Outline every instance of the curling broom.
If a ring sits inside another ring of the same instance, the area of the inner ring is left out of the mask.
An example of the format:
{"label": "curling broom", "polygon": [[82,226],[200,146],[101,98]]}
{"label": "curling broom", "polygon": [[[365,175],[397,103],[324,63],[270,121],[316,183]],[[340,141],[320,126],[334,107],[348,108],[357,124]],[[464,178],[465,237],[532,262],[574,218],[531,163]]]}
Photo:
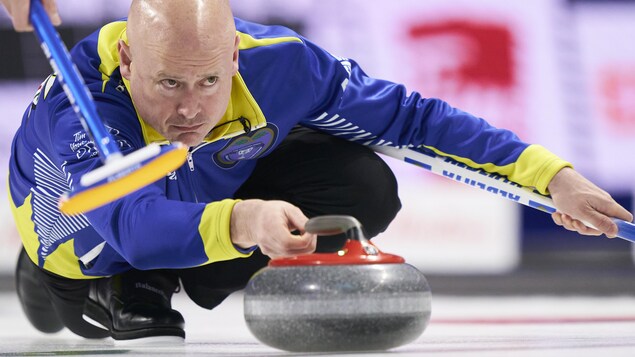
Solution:
{"label": "curling broom", "polygon": [[158,180],[185,163],[188,148],[178,142],[165,145],[151,144],[125,156],[119,150],[116,142],[110,134],[98,115],[95,103],[83,80],[43,7],[40,0],[30,0],[30,20],[43,50],[54,70],[59,76],[64,89],[82,125],[96,146],[103,166],[83,175],[74,190],[62,196],[59,202],[60,211],[69,215],[79,214],[96,208],[120,198]]}

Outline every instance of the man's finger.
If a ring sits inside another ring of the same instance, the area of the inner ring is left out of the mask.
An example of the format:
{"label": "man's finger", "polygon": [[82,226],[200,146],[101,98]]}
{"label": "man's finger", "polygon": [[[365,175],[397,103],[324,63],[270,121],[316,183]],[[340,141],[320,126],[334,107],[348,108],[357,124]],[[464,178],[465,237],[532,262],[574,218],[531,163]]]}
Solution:
{"label": "man's finger", "polygon": [[294,206],[289,207],[285,208],[285,213],[287,217],[288,223],[290,230],[297,230],[304,234],[305,231],[304,227],[309,218],[304,215],[300,209]]}
{"label": "man's finger", "polygon": [[15,30],[20,32],[31,31],[33,30],[29,20],[29,11],[30,1],[21,1],[16,4],[14,2],[11,7],[7,5],[10,15],[11,13],[12,20]]}
{"label": "man's finger", "polygon": [[310,251],[313,244],[315,240],[315,235],[310,234],[296,235],[289,233],[288,234],[283,241],[284,249],[291,252],[303,252]]}
{"label": "man's finger", "polygon": [[58,11],[56,3],[54,0],[43,0],[43,4],[45,9],[49,16],[52,23],[52,24],[56,26],[61,24],[61,19],[59,14]]}
{"label": "man's finger", "polygon": [[602,232],[587,226],[582,222],[577,220],[573,220],[573,225],[574,227],[579,233],[584,235],[599,236],[603,234]]}
{"label": "man's finger", "polygon": [[608,236],[615,236],[618,230],[617,226],[610,218],[603,214],[602,214],[595,211],[588,214],[588,219],[584,219],[591,224],[599,231],[604,234]]}
{"label": "man's finger", "polygon": [[600,209],[599,211],[604,214],[608,216],[613,218],[617,218],[629,222],[633,222],[633,214],[620,205],[615,202],[604,210]]}

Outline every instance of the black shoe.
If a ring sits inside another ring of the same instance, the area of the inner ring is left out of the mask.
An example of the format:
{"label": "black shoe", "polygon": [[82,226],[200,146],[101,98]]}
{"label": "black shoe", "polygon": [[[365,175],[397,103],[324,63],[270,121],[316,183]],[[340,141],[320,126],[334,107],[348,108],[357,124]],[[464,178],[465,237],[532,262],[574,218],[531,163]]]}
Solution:
{"label": "black shoe", "polygon": [[178,278],[164,271],[131,271],[123,274],[94,281],[90,288],[89,297],[84,308],[84,315],[108,329],[115,340],[130,340],[151,337],[157,337],[174,336],[184,338],[184,319],[179,312],[171,308],[171,298],[178,285]]}
{"label": "black shoe", "polygon": [[64,328],[64,324],[55,311],[47,292],[44,286],[38,278],[40,274],[39,268],[30,260],[24,248],[22,248],[17,263],[15,277],[16,288],[18,297],[23,310],[28,319],[35,328],[40,331],[46,333],[56,333]]}

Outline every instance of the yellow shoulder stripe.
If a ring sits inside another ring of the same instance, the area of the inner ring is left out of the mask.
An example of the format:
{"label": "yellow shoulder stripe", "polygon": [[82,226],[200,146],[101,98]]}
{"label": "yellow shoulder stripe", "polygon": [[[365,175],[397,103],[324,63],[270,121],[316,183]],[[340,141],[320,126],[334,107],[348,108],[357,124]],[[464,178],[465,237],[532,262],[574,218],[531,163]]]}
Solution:
{"label": "yellow shoulder stripe", "polygon": [[269,38],[257,39],[248,34],[237,31],[237,34],[240,38],[239,50],[243,50],[258,47],[268,46],[271,45],[288,42],[295,42],[302,43],[301,39],[297,37],[285,37]]}

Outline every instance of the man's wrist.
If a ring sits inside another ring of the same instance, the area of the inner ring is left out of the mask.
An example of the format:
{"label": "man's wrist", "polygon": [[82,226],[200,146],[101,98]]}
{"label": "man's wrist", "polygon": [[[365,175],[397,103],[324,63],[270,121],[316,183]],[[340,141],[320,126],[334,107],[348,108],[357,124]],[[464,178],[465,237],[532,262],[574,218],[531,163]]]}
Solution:
{"label": "man's wrist", "polygon": [[230,239],[233,245],[238,251],[242,253],[244,251],[250,252],[254,250],[257,245],[252,240],[244,239],[248,236],[244,234],[240,228],[240,222],[242,222],[241,216],[246,213],[244,211],[245,206],[244,201],[238,201],[233,207],[230,220]]}
{"label": "man's wrist", "polygon": [[567,179],[570,175],[575,174],[575,170],[570,167],[564,167],[556,173],[553,177],[549,183],[547,187],[549,192],[552,193],[556,192],[560,189],[562,185],[566,185]]}

